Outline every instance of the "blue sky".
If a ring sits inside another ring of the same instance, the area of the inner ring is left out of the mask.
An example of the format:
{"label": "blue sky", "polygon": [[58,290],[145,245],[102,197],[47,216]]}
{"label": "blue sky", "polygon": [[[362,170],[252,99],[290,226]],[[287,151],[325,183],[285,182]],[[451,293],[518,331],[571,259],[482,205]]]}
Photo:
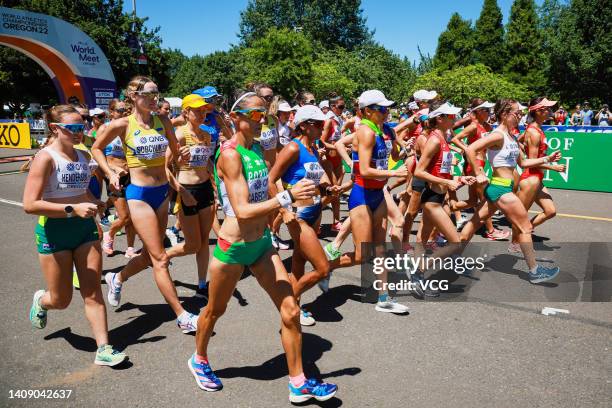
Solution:
{"label": "blue sky", "polygon": [[[218,50],[227,50],[231,44],[239,43],[237,37],[240,14],[247,4],[247,0],[224,0],[220,1],[200,0],[181,0],[174,2],[164,2],[149,0],[137,0],[137,14],[141,17],[149,17],[148,27],[160,26],[164,47],[177,48],[189,56],[196,54],[205,55]],[[430,3],[407,0],[361,0],[368,27],[375,30],[375,40],[402,57],[406,56],[411,60],[418,60],[417,45],[426,54],[434,55],[438,36],[445,28],[451,15],[456,11],[464,18],[470,19],[474,22],[478,18],[482,5],[482,0],[437,0]],[[507,20],[513,0],[497,0],[504,16],[504,24]],[[125,0],[124,10],[132,12],[132,1]],[[536,4],[541,4],[543,0],[536,0]]]}

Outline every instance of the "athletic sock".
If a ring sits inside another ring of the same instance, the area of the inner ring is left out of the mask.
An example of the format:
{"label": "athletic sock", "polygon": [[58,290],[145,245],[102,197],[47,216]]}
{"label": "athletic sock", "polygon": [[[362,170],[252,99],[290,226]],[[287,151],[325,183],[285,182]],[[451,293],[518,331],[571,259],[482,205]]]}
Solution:
{"label": "athletic sock", "polygon": [[389,296],[388,297],[388,293],[383,293],[385,294],[382,294],[378,296],[378,300],[379,302],[383,302],[387,301]]}
{"label": "athletic sock", "polygon": [[115,273],[113,277],[113,282],[115,285],[116,286],[121,287],[123,283],[124,282],[122,282],[117,279],[118,273]]}
{"label": "athletic sock", "polygon": [[306,378],[303,372],[299,375],[294,377],[289,376],[290,383],[296,388],[299,388],[303,386],[306,381]]}
{"label": "athletic sock", "polygon": [[209,364],[208,360],[206,356],[201,356],[196,353],[198,352],[194,353],[196,363],[200,364],[204,363],[205,364]]}
{"label": "athletic sock", "polygon": [[207,283],[206,279],[199,279],[198,286],[199,289],[205,289],[207,287]]}

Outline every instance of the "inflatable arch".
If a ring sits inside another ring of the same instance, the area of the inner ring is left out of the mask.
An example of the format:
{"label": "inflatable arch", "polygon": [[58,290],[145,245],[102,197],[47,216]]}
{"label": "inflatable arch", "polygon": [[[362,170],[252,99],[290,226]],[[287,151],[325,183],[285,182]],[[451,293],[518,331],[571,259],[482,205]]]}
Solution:
{"label": "inflatable arch", "polygon": [[71,96],[75,96],[92,108],[97,107],[106,109],[110,100],[116,96],[116,88],[115,79],[109,63],[101,49],[89,36],[73,25],[55,17],[27,11],[0,7],[0,44],[16,49],[29,57],[41,66],[50,76],[57,90],[60,102],[65,103]]}

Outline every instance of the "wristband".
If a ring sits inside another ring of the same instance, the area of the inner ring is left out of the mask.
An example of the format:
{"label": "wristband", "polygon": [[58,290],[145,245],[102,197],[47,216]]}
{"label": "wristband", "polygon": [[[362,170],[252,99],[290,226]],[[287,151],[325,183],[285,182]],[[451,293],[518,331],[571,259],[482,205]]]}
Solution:
{"label": "wristband", "polygon": [[287,209],[291,209],[291,207],[292,201],[291,196],[288,190],[284,190],[286,191],[279,192],[276,196],[277,199],[282,207]]}
{"label": "wristband", "polygon": [[292,190],[286,190],[288,193],[292,203],[295,202],[295,199],[291,191]]}

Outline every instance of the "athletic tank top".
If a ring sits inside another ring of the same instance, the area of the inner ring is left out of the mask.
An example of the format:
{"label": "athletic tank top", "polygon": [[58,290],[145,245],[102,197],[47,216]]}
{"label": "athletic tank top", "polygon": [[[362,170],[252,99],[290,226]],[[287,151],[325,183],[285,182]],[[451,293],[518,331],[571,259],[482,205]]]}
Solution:
{"label": "athletic tank top", "polygon": [[291,142],[291,131],[290,127],[286,124],[281,124],[279,123],[278,129],[279,137],[279,141],[283,147],[284,146],[285,146]]}
{"label": "athletic tank top", "polygon": [[476,133],[468,137],[468,145],[470,145],[483,137],[488,133],[484,126],[477,121],[475,121],[476,125]]}
{"label": "athletic tank top", "polygon": [[188,163],[180,167],[180,170],[188,170],[200,168],[207,168],[210,159],[214,154],[216,145],[211,139],[210,145],[199,144],[195,139],[193,134],[189,128],[189,125],[184,125],[180,127],[185,139],[186,146],[189,146],[190,158]]}
{"label": "athletic tank top", "polygon": [[430,174],[434,176],[446,179],[451,179],[452,160],[453,156],[450,148],[444,136],[442,136],[440,131],[436,129],[431,132],[428,138],[437,137],[440,142],[440,148],[435,158],[430,162],[426,171]]}
{"label": "athletic tank top", "polygon": [[[417,137],[422,133],[423,129],[422,125],[420,122],[409,134],[411,138],[413,137]],[[419,118],[424,115],[428,115],[429,113],[429,108],[425,108],[420,110],[414,115],[418,118]]]}
{"label": "athletic tank top", "polygon": [[[362,119],[361,124],[368,127],[375,132],[375,137],[376,139],[372,154],[370,166],[380,170],[388,170],[388,161],[390,152],[385,135],[374,123],[367,119]],[[353,151],[352,154],[354,180],[355,184],[370,189],[382,189],[388,180],[386,178],[376,179],[364,179],[360,173],[360,167],[358,151]]]}
{"label": "athletic tank top", "polygon": [[600,126],[609,126],[609,114],[607,113],[603,113],[603,112],[599,115],[598,124]]}
{"label": "athletic tank top", "polygon": [[329,138],[329,143],[334,143],[338,141],[342,136],[341,131],[344,121],[334,113],[334,112],[330,110],[327,115],[328,115],[328,118],[332,120],[332,132]]}
{"label": "athletic tank top", "polygon": [[91,177],[92,171],[90,167],[90,159],[87,154],[80,150],[76,149],[78,160],[74,162],[66,159],[57,152],[49,147],[43,149],[53,158],[53,171],[48,179],[43,192],[43,199],[60,198],[74,197],[79,196],[85,193]]}
{"label": "athletic tank top", "polygon": [[263,150],[271,150],[276,149],[278,141],[278,135],[277,124],[276,120],[272,115],[268,115],[264,124],[262,124],[261,132],[259,138],[256,139],[260,145]]}
{"label": "athletic tank top", "polygon": [[[226,149],[234,149],[240,154],[244,177],[247,181],[249,193],[249,203],[265,202],[268,198],[268,169],[262,157],[262,153],[257,151],[260,147],[254,143],[251,151],[233,141],[227,141],[221,147],[216,154],[215,159],[215,164],[219,157],[220,153]],[[226,187],[224,181],[218,177],[218,173],[216,163],[214,169],[215,180],[218,187],[218,193],[222,208],[225,215],[234,217],[235,213],[229,200]]]}
{"label": "athletic tank top", "polygon": [[298,138],[292,140],[299,146],[299,159],[293,163],[281,177],[285,188],[290,188],[302,179],[313,180],[316,186],[318,186],[325,172],[319,162],[318,158],[318,154],[314,146],[312,154],[302,143]]}
{"label": "athletic tank top", "polygon": [[125,154],[123,144],[120,137],[116,137],[111,143],[104,148],[104,152],[105,156],[113,157],[123,159],[125,159]]}
{"label": "athletic tank top", "polygon": [[150,129],[144,129],[138,124],[133,114],[128,117],[128,130],[124,144],[124,149],[127,162],[130,168],[142,167],[149,168],[163,166],[165,163],[165,155],[168,144],[163,125],[159,117],[153,115],[153,127]]}
{"label": "athletic tank top", "polygon": [[489,162],[493,168],[504,167],[515,168],[517,164],[517,161],[520,151],[517,140],[507,133],[500,130],[495,130],[503,134],[503,145],[501,149],[497,150],[488,148],[487,153],[487,157]]}

